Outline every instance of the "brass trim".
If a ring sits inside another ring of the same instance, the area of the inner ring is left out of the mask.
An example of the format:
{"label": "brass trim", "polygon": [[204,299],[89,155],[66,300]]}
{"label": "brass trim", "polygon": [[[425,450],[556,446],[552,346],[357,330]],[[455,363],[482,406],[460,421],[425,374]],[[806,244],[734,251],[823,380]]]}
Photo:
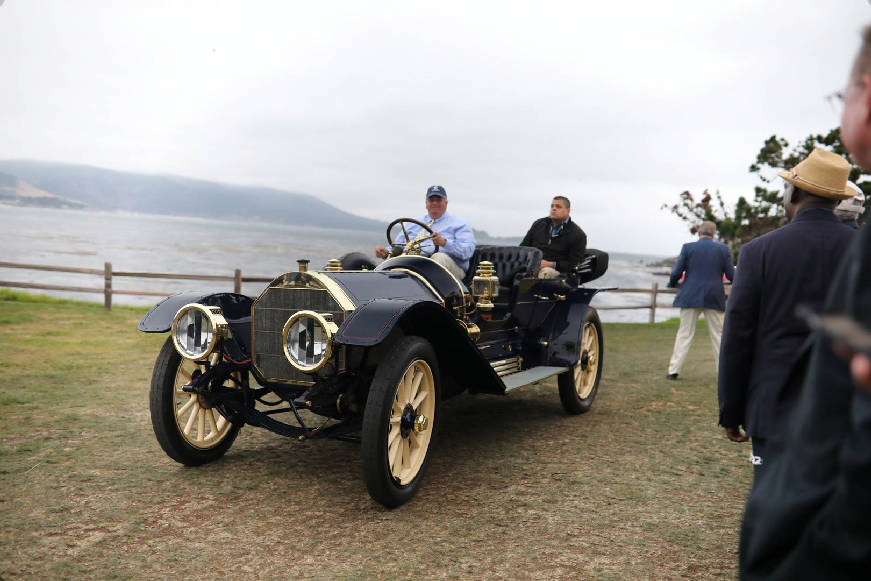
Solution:
{"label": "brass trim", "polygon": [[[288,288],[299,287],[320,288],[331,293],[347,316],[352,311],[356,309],[354,302],[349,298],[340,285],[323,273],[319,272],[310,272],[300,273],[291,271],[280,275],[271,281],[257,297],[252,305],[257,303],[269,289],[276,288]],[[292,275],[300,275],[297,279],[291,280]]]}
{"label": "brass trim", "polygon": [[428,258],[436,265],[441,268],[450,275],[457,285],[457,289],[460,295],[463,297],[464,307],[471,302],[471,298],[469,293],[464,292],[463,287],[464,286],[461,280],[457,279],[455,275],[452,273],[445,267],[439,263],[432,260],[431,257],[423,257]]}
{"label": "brass trim", "polygon": [[323,270],[330,272],[341,271],[343,270],[340,259],[329,259],[327,264]]}
{"label": "brass trim", "polygon": [[480,337],[480,329],[477,324],[467,321],[461,320],[457,321],[464,327],[466,331],[473,343],[477,343]]}
{"label": "brass trim", "polygon": [[349,298],[340,285],[328,276],[320,272],[309,273],[309,275],[322,284],[327,291],[330,292],[344,312],[346,317],[351,312],[355,310],[356,306],[353,301]]}
{"label": "brass trim", "polygon": [[[334,336],[338,328],[336,324],[332,322],[332,316],[328,314],[324,315],[308,310],[301,310],[292,315],[285,323],[282,330],[282,349],[284,354],[291,366],[302,372],[309,373],[316,372],[329,362],[333,354]],[[292,325],[302,318],[310,318],[315,320],[324,330],[326,338],[326,350],[323,356],[316,364],[309,366],[298,364],[291,355],[288,349],[288,341],[287,336]]]}
{"label": "brass trim", "polygon": [[493,361],[490,364],[494,371],[501,377],[521,371],[522,357],[516,357]]}
{"label": "brass trim", "polygon": [[[273,289],[282,288],[309,288],[328,292],[335,299],[345,318],[356,309],[356,306],[336,282],[318,272],[309,271],[304,273],[300,273],[296,271],[289,271],[274,278],[257,296],[251,306],[252,325],[250,342],[252,355],[258,352],[257,344],[255,338],[256,330],[253,323],[255,319],[254,313],[257,309],[258,302],[262,300],[265,294]],[[256,362],[252,360],[252,366],[255,370],[264,380],[289,385],[311,386],[316,382],[312,382],[268,376],[262,372]],[[297,368],[291,363],[291,367]]]}
{"label": "brass trim", "polygon": [[402,272],[413,276],[421,281],[435,296],[440,304],[444,307],[445,303],[444,297],[439,293],[425,277],[418,273],[414,271],[404,268],[397,268],[393,269],[390,269],[390,272]]}
{"label": "brass trim", "polygon": [[[229,326],[222,314],[221,308],[216,306],[207,306],[196,303],[190,303],[181,307],[174,316],[170,331],[174,347],[178,353],[187,359],[195,361],[201,361],[209,357],[216,347],[219,340],[229,336]],[[187,355],[184,349],[180,347],[176,336],[177,324],[180,318],[190,310],[197,310],[203,313],[212,329],[212,338],[204,353],[200,357],[192,358]]]}

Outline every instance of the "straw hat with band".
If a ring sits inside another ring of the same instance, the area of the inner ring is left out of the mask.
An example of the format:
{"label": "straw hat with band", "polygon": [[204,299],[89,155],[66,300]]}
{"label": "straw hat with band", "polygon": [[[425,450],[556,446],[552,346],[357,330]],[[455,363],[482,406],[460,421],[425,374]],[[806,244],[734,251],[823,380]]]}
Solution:
{"label": "straw hat with band", "polygon": [[788,172],[778,172],[779,176],[796,187],[808,193],[829,199],[842,200],[853,197],[854,193],[846,188],[850,170],[850,165],[843,157],[827,150],[815,149],[807,157]]}

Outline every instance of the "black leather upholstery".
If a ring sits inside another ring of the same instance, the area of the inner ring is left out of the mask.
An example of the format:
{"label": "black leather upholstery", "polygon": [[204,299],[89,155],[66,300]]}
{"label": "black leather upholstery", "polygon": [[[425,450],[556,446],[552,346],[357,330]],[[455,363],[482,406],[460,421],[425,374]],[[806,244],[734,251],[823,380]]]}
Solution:
{"label": "black leather upholstery", "polygon": [[472,257],[465,281],[469,287],[478,265],[482,261],[488,261],[494,264],[496,275],[499,279],[500,293],[505,288],[509,289],[513,287],[515,279],[527,277],[537,277],[542,256],[541,250],[532,247],[510,246],[478,245]]}
{"label": "black leather upholstery", "polygon": [[[542,257],[542,251],[534,247],[511,246],[479,245],[470,260],[470,266],[464,281],[469,287],[479,263],[485,260],[493,262],[500,285],[500,295],[509,296],[516,280],[525,277],[537,277]],[[596,249],[588,248],[582,261],[574,271],[568,277],[570,284],[582,284],[597,279],[607,271],[609,262],[609,253]]]}
{"label": "black leather upholstery", "polygon": [[601,251],[596,249],[588,248],[583,259],[577,269],[578,277],[578,282],[581,284],[588,282],[600,277],[607,271],[609,260],[609,256],[607,252]]}

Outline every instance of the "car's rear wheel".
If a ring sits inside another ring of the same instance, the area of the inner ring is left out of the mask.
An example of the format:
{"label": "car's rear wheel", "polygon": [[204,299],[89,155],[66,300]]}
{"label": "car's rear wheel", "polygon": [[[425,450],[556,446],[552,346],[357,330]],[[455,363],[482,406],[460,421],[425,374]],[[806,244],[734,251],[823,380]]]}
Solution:
{"label": "car's rear wheel", "polygon": [[390,509],[410,500],[418,489],[429,460],[429,454],[437,430],[440,390],[437,360],[432,346],[423,338],[410,336],[400,339],[395,345],[390,358],[379,365],[372,382],[364,411],[362,441],[362,457],[364,478],[371,497]]}
{"label": "car's rear wheel", "polygon": [[596,396],[601,378],[603,359],[603,337],[601,323],[595,310],[591,308],[586,312],[580,344],[579,360],[568,372],[561,374],[558,378],[559,394],[564,409],[570,414],[580,414],[589,410]]}
{"label": "car's rear wheel", "polygon": [[[191,381],[200,371],[200,367],[192,361],[181,356],[176,350],[171,339],[167,339],[159,354],[154,367],[150,393],[150,408],[153,428],[158,441],[168,456],[185,465],[199,465],[219,459],[229,449],[236,437],[241,426],[228,421],[205,397],[183,391],[182,387]],[[229,379],[227,385],[235,385]]]}

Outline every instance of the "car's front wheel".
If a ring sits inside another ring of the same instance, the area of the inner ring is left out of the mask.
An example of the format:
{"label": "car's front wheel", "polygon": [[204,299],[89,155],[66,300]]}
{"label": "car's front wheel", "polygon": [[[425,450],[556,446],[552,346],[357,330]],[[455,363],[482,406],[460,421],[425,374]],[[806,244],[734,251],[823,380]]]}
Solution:
{"label": "car's front wheel", "polygon": [[150,408],[153,428],[159,443],[168,456],[185,465],[199,465],[216,460],[226,453],[238,434],[241,424],[234,424],[222,415],[205,397],[183,391],[182,387],[200,373],[200,367],[191,360],[182,357],[176,350],[170,337],[164,344],[155,363],[150,392]]}
{"label": "car's front wheel", "polygon": [[367,488],[372,498],[389,508],[397,507],[411,499],[418,489],[426,468],[437,427],[440,393],[437,360],[432,346],[423,338],[410,336],[400,339],[395,345],[390,358],[379,365],[370,387],[363,418],[362,449],[363,472]]}
{"label": "car's front wheel", "polygon": [[598,315],[594,309],[590,308],[586,313],[581,337],[578,362],[567,372],[562,374],[558,377],[558,383],[560,398],[564,409],[570,414],[580,414],[589,410],[597,393],[601,377],[603,360],[603,340],[602,327]]}

